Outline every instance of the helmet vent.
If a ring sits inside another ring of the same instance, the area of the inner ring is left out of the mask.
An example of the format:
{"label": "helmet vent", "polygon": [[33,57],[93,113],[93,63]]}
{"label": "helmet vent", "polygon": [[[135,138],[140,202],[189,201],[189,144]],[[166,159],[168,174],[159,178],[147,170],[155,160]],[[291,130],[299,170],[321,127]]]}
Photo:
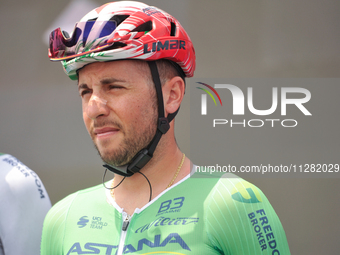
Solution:
{"label": "helmet vent", "polygon": [[171,29],[170,36],[175,36],[176,32],[176,24],[173,22],[171,22]]}
{"label": "helmet vent", "polygon": [[140,32],[151,31],[152,29],[152,22],[150,21],[147,22],[142,24],[131,31],[132,32]]}
{"label": "helmet vent", "polygon": [[117,24],[117,26],[123,22],[123,21],[129,17],[129,15],[115,15],[109,19],[112,21],[115,21]]}

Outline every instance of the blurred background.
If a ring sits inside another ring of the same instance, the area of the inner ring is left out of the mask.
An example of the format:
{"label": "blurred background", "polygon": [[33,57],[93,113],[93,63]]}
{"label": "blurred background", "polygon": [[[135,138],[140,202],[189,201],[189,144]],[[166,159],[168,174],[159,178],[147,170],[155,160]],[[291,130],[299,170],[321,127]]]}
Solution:
{"label": "blurred background", "polygon": [[[4,0],[0,2],[1,61],[0,76],[0,152],[12,154],[37,173],[43,181],[53,204],[72,192],[101,183],[103,172],[102,164],[82,122],[81,104],[76,87],[76,82],[69,80],[63,71],[60,63],[50,62],[47,56],[47,42],[50,31],[58,27],[71,32],[75,22],[90,10],[107,2],[100,0],[33,0],[17,1]],[[338,0],[260,1],[212,0],[144,0],[147,4],[156,6],[170,13],[180,21],[190,36],[195,46],[197,61],[196,78],[340,78],[340,4]],[[336,254],[340,249],[338,238],[340,234],[339,214],[340,210],[340,179],[321,178],[317,179],[301,178],[273,179],[253,179],[251,182],[260,187],[268,197],[280,218],[285,229],[292,254]],[[189,108],[190,88],[176,121],[177,141],[184,152],[190,156],[189,127]],[[328,150],[339,151],[339,143]]]}

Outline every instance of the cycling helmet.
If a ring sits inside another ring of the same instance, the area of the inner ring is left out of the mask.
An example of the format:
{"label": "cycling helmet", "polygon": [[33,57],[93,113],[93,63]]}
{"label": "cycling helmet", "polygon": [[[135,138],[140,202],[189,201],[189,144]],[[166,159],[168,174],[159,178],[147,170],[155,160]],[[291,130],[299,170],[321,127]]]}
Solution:
{"label": "cycling helmet", "polygon": [[49,58],[54,61],[62,61],[65,72],[73,80],[77,80],[77,70],[90,63],[100,61],[109,61],[123,59],[137,59],[149,61],[161,59],[168,59],[178,64],[183,71],[186,77],[192,77],[195,69],[195,53],[193,45],[188,35],[178,21],[173,17],[164,11],[156,7],[133,1],[122,1],[105,4],[93,10],[83,17],[75,26],[74,30],[70,36],[59,28],[54,30],[50,35],[49,52]]}

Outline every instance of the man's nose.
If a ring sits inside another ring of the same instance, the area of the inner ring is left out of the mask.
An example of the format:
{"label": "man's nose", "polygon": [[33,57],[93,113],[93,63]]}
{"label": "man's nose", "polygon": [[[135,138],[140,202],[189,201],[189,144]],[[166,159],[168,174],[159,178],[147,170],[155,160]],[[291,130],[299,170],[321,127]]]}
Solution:
{"label": "man's nose", "polygon": [[92,119],[96,119],[97,117],[107,115],[108,113],[107,100],[104,99],[97,96],[93,94],[90,99],[87,105],[85,110],[88,117]]}

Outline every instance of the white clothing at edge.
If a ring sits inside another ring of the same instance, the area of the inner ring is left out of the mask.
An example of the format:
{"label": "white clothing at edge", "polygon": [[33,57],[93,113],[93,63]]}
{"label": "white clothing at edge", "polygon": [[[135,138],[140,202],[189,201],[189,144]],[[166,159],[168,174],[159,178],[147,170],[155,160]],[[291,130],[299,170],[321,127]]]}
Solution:
{"label": "white clothing at edge", "polygon": [[14,157],[8,154],[0,154],[0,202],[1,206],[0,215],[0,255],[36,255],[40,253],[40,245],[43,221],[47,212],[51,207],[51,203],[48,195],[40,179],[35,172],[30,169]]}

